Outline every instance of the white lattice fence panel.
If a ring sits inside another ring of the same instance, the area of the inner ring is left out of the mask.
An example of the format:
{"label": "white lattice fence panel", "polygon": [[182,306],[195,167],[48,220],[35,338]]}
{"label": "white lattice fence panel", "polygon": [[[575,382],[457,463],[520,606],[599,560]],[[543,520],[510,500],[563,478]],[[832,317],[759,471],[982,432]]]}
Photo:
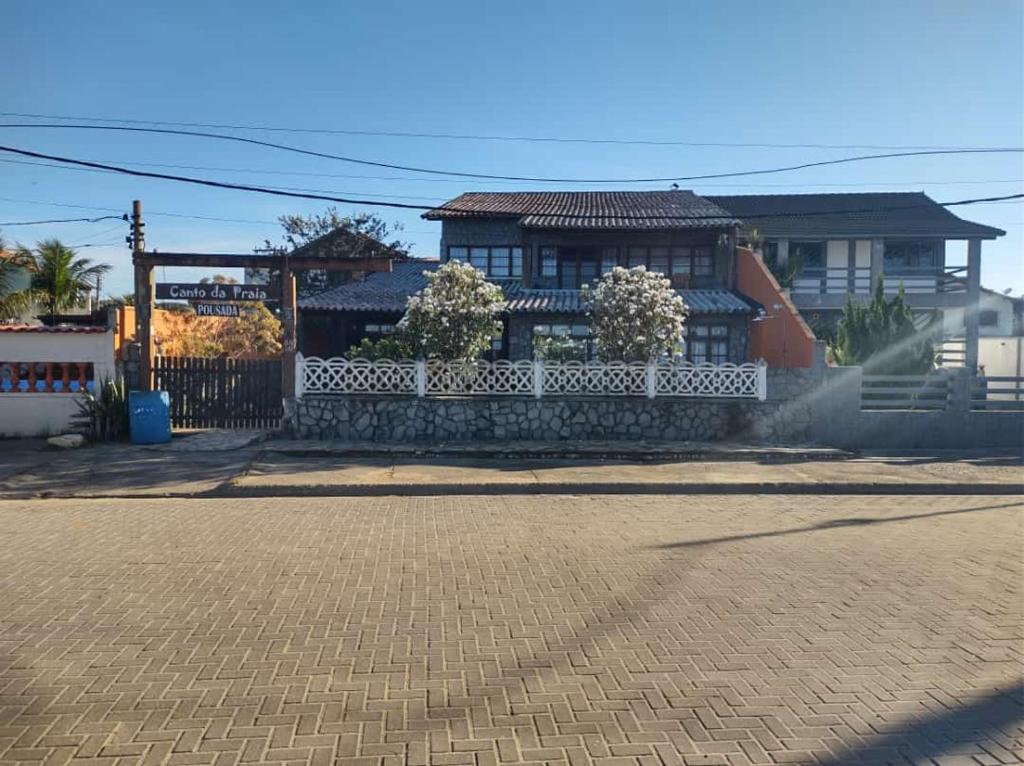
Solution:
{"label": "white lattice fence panel", "polygon": [[474,362],[447,362],[431,359],[426,366],[426,394],[431,395],[530,395],[533,389],[533,363],[529,361],[519,361],[499,360],[492,362],[481,360]]}
{"label": "white lattice fence panel", "polygon": [[758,398],[761,369],[758,364],[694,364],[688,363],[658,364],[655,375],[655,396],[717,397],[738,398]]}
{"label": "white lattice fence panel", "polygon": [[562,362],[564,363],[545,363],[543,395],[610,395],[643,396],[646,391],[646,365],[639,363]]}
{"label": "white lattice fence panel", "polygon": [[390,394],[416,394],[416,363],[410,360],[404,361],[355,359],[351,360],[335,357],[326,360],[318,357],[306,357],[304,363],[303,392],[308,393],[367,393]]}

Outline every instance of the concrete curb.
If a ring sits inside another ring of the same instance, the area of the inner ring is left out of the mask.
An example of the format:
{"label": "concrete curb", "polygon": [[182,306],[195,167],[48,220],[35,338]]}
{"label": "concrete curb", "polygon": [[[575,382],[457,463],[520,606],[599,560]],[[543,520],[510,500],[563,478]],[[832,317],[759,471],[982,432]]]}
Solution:
{"label": "concrete curb", "polygon": [[4,498],[0,500],[51,499],[104,499],[225,498],[315,497],[452,496],[597,495],[735,495],[758,494],[781,495],[924,495],[928,496],[963,495],[1024,496],[1024,485],[989,483],[916,483],[896,484],[874,483],[843,483],[813,484],[797,482],[737,483],[610,483],[588,482],[584,483],[484,484],[404,484],[288,485],[245,486],[229,484],[210,490],[192,492],[102,493],[91,494],[59,493],[44,493]]}

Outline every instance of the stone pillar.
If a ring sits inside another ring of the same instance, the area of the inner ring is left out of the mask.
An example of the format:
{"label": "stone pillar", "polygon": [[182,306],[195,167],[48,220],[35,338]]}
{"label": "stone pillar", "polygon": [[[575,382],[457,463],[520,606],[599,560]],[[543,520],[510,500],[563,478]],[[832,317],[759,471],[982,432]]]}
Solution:
{"label": "stone pillar", "polygon": [[979,327],[980,278],[981,262],[981,239],[972,239],[968,241],[967,289],[965,309],[965,338],[966,342],[965,357],[965,367],[973,374],[977,373],[978,361]]}

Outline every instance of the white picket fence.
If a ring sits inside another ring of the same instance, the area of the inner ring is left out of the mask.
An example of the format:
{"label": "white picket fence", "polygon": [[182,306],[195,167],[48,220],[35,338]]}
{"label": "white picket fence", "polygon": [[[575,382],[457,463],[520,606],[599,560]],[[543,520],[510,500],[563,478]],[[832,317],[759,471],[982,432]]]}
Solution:
{"label": "white picket fence", "polygon": [[308,357],[298,354],[296,358],[296,378],[297,396],[307,394],[373,394],[425,396],[466,395],[505,396],[619,396],[737,398],[764,400],[766,396],[766,367],[763,363],[731,364],[695,364],[684,362],[631,363],[515,361],[504,360],[463,363],[434,360],[378,360]]}

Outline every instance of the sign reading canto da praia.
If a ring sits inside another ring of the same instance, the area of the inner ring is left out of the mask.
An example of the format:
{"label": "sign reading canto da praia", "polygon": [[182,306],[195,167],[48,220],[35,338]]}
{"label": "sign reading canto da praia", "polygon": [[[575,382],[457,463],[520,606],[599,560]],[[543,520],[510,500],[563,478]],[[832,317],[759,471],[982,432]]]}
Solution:
{"label": "sign reading canto da praia", "polygon": [[277,297],[268,285],[256,284],[197,283],[157,283],[155,297],[164,300],[215,301],[266,301]]}

